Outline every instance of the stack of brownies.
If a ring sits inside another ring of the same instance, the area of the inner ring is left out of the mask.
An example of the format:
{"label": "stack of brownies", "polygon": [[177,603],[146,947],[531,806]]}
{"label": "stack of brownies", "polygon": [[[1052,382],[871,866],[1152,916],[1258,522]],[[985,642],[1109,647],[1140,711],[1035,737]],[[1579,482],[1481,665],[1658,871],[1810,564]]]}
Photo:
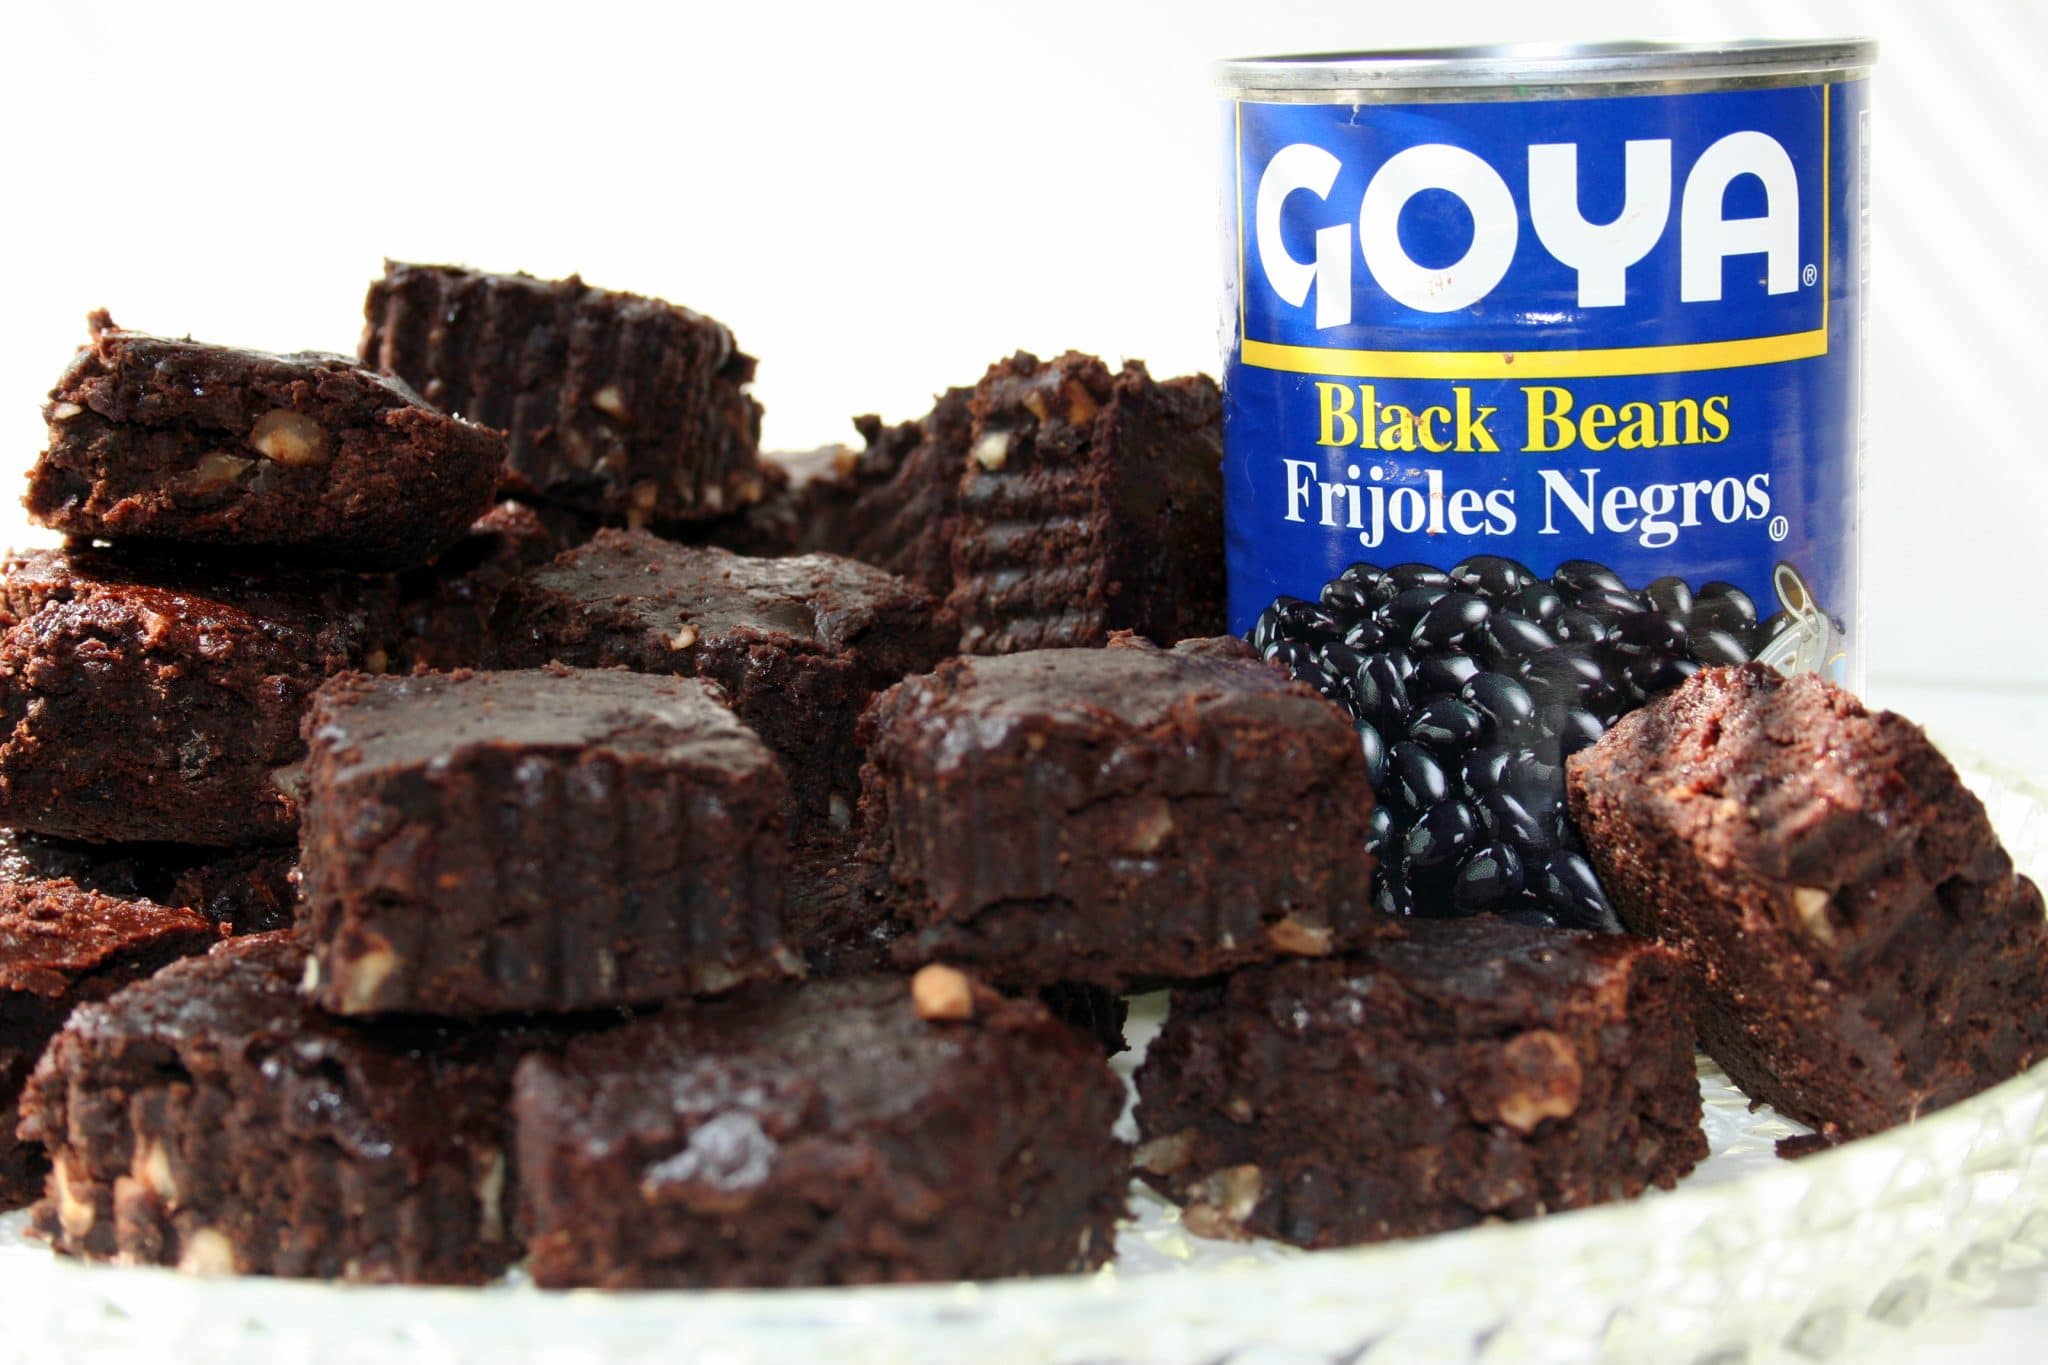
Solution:
{"label": "stack of brownies", "polygon": [[[202,1271],[449,1283],[488,1281],[522,1258],[543,1286],[782,1285],[1059,1273],[1105,1263],[1134,1170],[1181,1202],[1192,1231],[1328,1246],[1534,1214],[1669,1186],[1705,1153],[1691,1054],[1699,949],[1510,925],[1406,922],[1372,911],[1367,760],[1346,713],[1223,636],[1218,396],[1211,382],[1017,354],[913,424],[861,420],[866,449],[762,461],[748,358],[720,324],[680,307],[567,282],[393,264],[371,291],[361,359],[265,355],[120,331],[104,318],[53,394],[28,507],[71,546],[10,560],[0,584],[0,1022],[0,1188],[62,1252]],[[1172,1014],[1139,1074],[1138,1152],[1115,1136],[1122,995],[1172,986]],[[2040,910],[1955,806],[1951,844],[2012,924]],[[1884,1096],[1967,1093],[2039,1051],[2031,1033]],[[1593,846],[1634,907],[1656,895],[1628,841],[1682,863],[1684,839],[1627,829]],[[2015,927],[1996,991],[2031,990],[2048,955]],[[1588,838],[1612,817],[1588,767]],[[1716,1037],[1750,1026],[1708,998]]]}

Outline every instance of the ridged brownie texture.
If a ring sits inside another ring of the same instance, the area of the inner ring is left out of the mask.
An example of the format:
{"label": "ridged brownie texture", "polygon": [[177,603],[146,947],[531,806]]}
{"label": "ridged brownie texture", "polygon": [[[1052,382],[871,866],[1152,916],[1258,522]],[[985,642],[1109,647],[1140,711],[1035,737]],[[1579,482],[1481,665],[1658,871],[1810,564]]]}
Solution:
{"label": "ridged brownie texture", "polygon": [[298,726],[307,699],[326,676],[348,668],[383,668],[391,607],[389,581],[336,572],[273,570],[200,562],[119,558],[104,552],[33,551],[13,557],[0,570],[0,825],[89,842],[163,842],[211,846],[291,843],[299,804],[282,772],[305,754]]}
{"label": "ridged brownie texture", "polygon": [[17,1140],[18,1100],[44,1047],[76,1006],[105,997],[182,956],[202,952],[220,940],[220,930],[195,911],[96,894],[66,880],[0,882],[0,1210],[30,1203],[42,1193],[47,1162],[38,1142]]}
{"label": "ridged brownie texture", "polygon": [[699,521],[724,515],[760,498],[763,488],[758,458],[760,407],[745,391],[756,366],[721,323],[662,300],[590,287],[574,276],[558,282],[451,267],[386,262],[386,275],[369,290],[360,354],[365,364],[405,379],[442,410],[506,431],[513,488],[616,523],[643,525]]}
{"label": "ridged brownie texture", "polygon": [[512,1070],[523,1054],[555,1043],[553,1032],[516,1024],[458,1027],[411,1020],[361,1025],[325,1014],[300,996],[304,956],[287,933],[238,938],[76,1013],[39,1064],[23,1102],[23,1137],[49,1145],[53,1163],[48,1194],[34,1209],[34,1228],[65,1254],[211,1274],[263,1274],[372,1282],[481,1283],[501,1273],[519,1256],[508,1103]]}
{"label": "ridged brownie texture", "polygon": [[118,329],[102,313],[93,315],[93,338],[60,378],[45,408],[50,444],[31,471],[26,506],[33,519],[69,534],[127,542],[174,543],[271,552],[268,558],[361,569],[393,569],[424,563],[457,540],[488,506],[500,478],[505,443],[499,432],[436,412],[405,387],[337,355],[274,355]]}
{"label": "ridged brownie texture", "polygon": [[1530,929],[1489,918],[1458,921],[1403,920],[1403,934],[1350,957],[1262,966],[1174,991],[1168,1018],[1137,1074],[1140,1175],[1184,1206],[1183,1226],[1204,1237],[1266,1235],[1309,1248],[1420,1235],[1632,1197],[1652,1185],[1668,1187],[1706,1156],[1683,966],[1668,949],[1624,937]]}
{"label": "ridged brownie texture", "polygon": [[921,590],[874,567],[826,554],[760,560],[709,547],[678,545],[645,533],[608,530],[506,588],[493,629],[504,666],[529,667],[553,660],[576,666],[703,677],[720,685],[740,717],[763,737],[781,760],[791,789],[793,831],[803,836],[848,828],[859,791],[858,715],[875,692],[944,658],[957,631]]}
{"label": "ridged brownie texture", "polygon": [[312,996],[328,1009],[354,1015],[405,1011],[453,1015],[576,1010],[645,1003],[784,974],[782,914],[787,861],[783,778],[769,749],[729,711],[715,687],[695,679],[559,668],[529,671],[336,678],[318,693],[308,716],[307,800],[301,847]]}
{"label": "ridged brownie texture", "polygon": [[930,978],[856,977],[745,993],[725,1001],[679,1007],[521,1066],[515,1102],[531,1273],[543,1287],[721,1287],[890,1283],[1084,1271],[1107,1261],[1127,1190],[1128,1148],[1112,1134],[1123,1092],[1095,1045],[1032,1001],[1009,1001],[943,968]]}
{"label": "ridged brownie texture", "polygon": [[1705,670],[1657,703],[1626,718],[1567,766],[1569,807],[1619,914],[1632,930],[1668,942],[1685,957],[1699,985],[1701,1040],[1746,1094],[1837,1138],[1861,1136],[1907,1121],[2018,1073],[2048,1052],[2048,925],[2039,888],[2016,872],[1979,803],[1918,727],[1894,713],[1869,711],[1852,695],[1812,674],[1788,679],[1761,664]]}
{"label": "ridged brownie texture", "polygon": [[1037,648],[1100,645],[1112,630],[1129,630],[1166,644],[1224,629],[1220,399],[1214,383],[1201,376],[1156,383],[1136,361],[1113,373],[1098,359],[1071,352],[1047,364],[1022,352],[992,368],[976,387],[970,404],[972,423],[951,544],[948,607],[962,623],[962,652],[999,654]]}
{"label": "ridged brownie texture", "polygon": [[1071,981],[1116,989],[1156,979],[1191,979],[1287,954],[1323,954],[1360,942],[1383,923],[1368,907],[1372,865],[1364,842],[1374,798],[1351,722],[1328,701],[1250,657],[1239,641],[1188,641],[1169,652],[1121,635],[1107,649],[1067,649],[952,660],[879,696],[861,723],[868,747],[862,810],[864,852],[912,932],[894,947],[899,960],[966,963],[1004,985],[1036,987]]}

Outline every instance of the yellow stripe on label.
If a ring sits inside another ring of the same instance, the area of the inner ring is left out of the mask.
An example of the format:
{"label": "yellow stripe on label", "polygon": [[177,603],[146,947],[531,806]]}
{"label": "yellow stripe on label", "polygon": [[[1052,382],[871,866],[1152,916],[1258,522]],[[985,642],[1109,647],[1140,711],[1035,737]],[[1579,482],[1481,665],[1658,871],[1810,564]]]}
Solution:
{"label": "yellow stripe on label", "polygon": [[1823,329],[1738,340],[1608,349],[1483,352],[1365,350],[1286,345],[1246,339],[1241,346],[1242,363],[1260,368],[1308,374],[1377,379],[1560,379],[1676,373],[1734,368],[1814,358],[1828,354],[1827,331]]}

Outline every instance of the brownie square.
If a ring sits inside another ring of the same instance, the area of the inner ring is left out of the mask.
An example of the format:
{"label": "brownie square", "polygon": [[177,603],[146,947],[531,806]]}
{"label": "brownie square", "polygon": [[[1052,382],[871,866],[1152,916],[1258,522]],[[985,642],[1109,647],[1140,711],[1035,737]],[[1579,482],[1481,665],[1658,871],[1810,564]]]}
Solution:
{"label": "brownie square", "polygon": [[745,391],[756,366],[720,322],[661,300],[590,287],[574,276],[557,282],[453,267],[386,262],[386,275],[369,289],[361,354],[364,363],[405,379],[437,406],[507,432],[509,468],[516,482],[542,499],[617,523],[642,526],[713,519],[759,499],[764,489],[757,456],[761,408]]}
{"label": "brownie square", "polygon": [[556,667],[547,670],[335,678],[316,695],[305,724],[311,747],[301,847],[310,992],[323,1007],[348,1015],[408,1011],[463,1016],[529,1010],[565,1011],[648,1002],[784,974],[781,924],[787,857],[782,810],[786,788],[773,756],[702,680]]}
{"label": "brownie square", "polygon": [[60,378],[45,409],[50,444],[31,470],[26,506],[32,518],[73,535],[124,541],[173,542],[276,552],[280,558],[363,569],[387,569],[425,562],[458,539],[489,504],[504,458],[500,433],[436,412],[405,387],[336,355],[276,355],[120,330],[102,313],[92,315],[92,340]]}
{"label": "brownie square", "polygon": [[383,668],[390,613],[389,582],[346,574],[114,556],[100,551],[34,551],[11,558],[0,572],[0,825],[89,842],[161,842],[214,846],[291,842],[299,805],[278,774],[304,755],[298,726],[306,698],[325,676],[345,668]]}
{"label": "brownie square", "polygon": [[1788,679],[1762,664],[1705,670],[1657,703],[1624,719],[1566,767],[1569,808],[1619,915],[1632,930],[1667,941],[1685,957],[1699,985],[1701,1040],[1747,1095],[1816,1128],[1824,1138],[1858,1137],[1910,1120],[2016,1074],[2048,1054],[2048,925],[2039,888],[2016,873],[1977,799],[1916,725],[1890,712],[1871,712],[1847,692],[1812,674]]}
{"label": "brownie square", "polygon": [[298,898],[295,848],[263,847],[224,850],[160,844],[88,844],[0,828],[0,882],[27,883],[62,879],[100,895],[197,910],[225,932],[246,934],[290,927]]}
{"label": "brownie square", "polygon": [[864,854],[891,886],[911,933],[896,948],[900,958],[967,964],[1008,987],[1075,982],[1117,989],[1152,980],[1196,978],[1285,954],[1322,954],[1360,943],[1381,924],[1368,907],[1373,862],[1364,847],[1373,799],[1362,752],[1348,718],[1312,690],[1241,654],[1239,642],[1186,642],[1170,652],[1122,636],[1109,648],[1034,651],[1000,658],[954,659],[881,695],[865,717]]}
{"label": "brownie square", "polygon": [[1136,1076],[1141,1176],[1184,1206],[1184,1225],[1204,1236],[1264,1235],[1312,1248],[1425,1234],[1636,1196],[1651,1185],[1669,1187],[1707,1155],[1682,964],[1668,949],[1627,937],[1530,928],[1484,917],[1449,921],[1403,920],[1401,935],[1349,956],[1262,966],[1173,992],[1168,1018]]}
{"label": "brownie square", "polygon": [[857,977],[745,993],[724,1001],[680,1007],[520,1066],[514,1102],[531,1273],[541,1286],[716,1287],[882,1283],[1084,1271],[1107,1261],[1125,1200],[1128,1148],[1111,1134],[1124,1094],[1096,1048],[1033,1002],[1006,1000],[947,968],[919,978]]}
{"label": "brownie square", "polygon": [[41,1060],[23,1101],[23,1137],[48,1145],[54,1170],[32,1226],[66,1254],[210,1274],[244,1273],[382,1282],[479,1283],[499,1274],[518,1258],[508,1100],[513,1067],[522,1054],[557,1042],[551,1029],[509,1023],[463,1027],[415,1019],[361,1024],[324,1013],[301,997],[304,954],[286,933],[238,938],[76,1013]]}
{"label": "brownie square", "polygon": [[859,788],[859,757],[854,734],[859,713],[875,692],[909,674],[926,670],[947,653],[953,630],[917,588],[870,566],[826,555],[757,560],[709,547],[682,546],[642,533],[607,530],[507,588],[494,627],[506,666],[531,666],[552,660],[583,667],[621,666],[643,672],[701,676],[722,686],[740,717],[756,730],[782,760],[792,793],[794,829],[847,828]]}
{"label": "brownie square", "polygon": [[973,426],[960,483],[946,605],[962,623],[962,652],[1005,653],[1034,648],[1100,645],[1114,630],[1129,630],[1164,643],[1222,633],[1224,625],[1220,399],[1215,383],[1201,376],[1156,383],[1136,361],[1113,373],[1097,358],[1070,352],[1049,363],[1022,352],[992,368],[974,390],[970,406]]}
{"label": "brownie square", "polygon": [[549,562],[563,550],[588,538],[591,530],[579,530],[570,517],[544,515],[535,508],[509,499],[492,508],[432,564],[401,574],[398,581],[399,638],[395,652],[398,671],[436,670],[489,666],[495,654],[488,627],[503,589],[522,573]]}
{"label": "brownie square", "polygon": [[95,894],[64,880],[0,882],[0,1209],[31,1203],[41,1192],[47,1162],[35,1141],[17,1141],[18,1100],[38,1058],[71,1011],[82,1003],[101,999],[179,957],[204,951],[220,938],[215,926],[194,911]]}

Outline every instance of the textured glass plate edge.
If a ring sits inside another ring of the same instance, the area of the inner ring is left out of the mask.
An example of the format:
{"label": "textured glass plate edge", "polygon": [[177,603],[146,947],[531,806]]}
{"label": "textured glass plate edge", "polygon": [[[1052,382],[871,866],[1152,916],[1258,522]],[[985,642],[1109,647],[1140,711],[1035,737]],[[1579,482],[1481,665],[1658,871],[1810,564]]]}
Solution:
{"label": "textured glass plate edge", "polygon": [[[1769,1157],[1770,1139],[1796,1130],[1764,1111],[1751,1113],[1710,1063],[1701,1068],[1716,1163],[1671,1192],[1585,1211],[1399,1243],[1309,1254],[1270,1244],[1235,1246],[1185,1236],[1170,1205],[1138,1187],[1116,1267],[1089,1277],[919,1287],[698,1293],[546,1293],[521,1284],[482,1290],[363,1287],[255,1279],[196,1280],[167,1271],[69,1263],[22,1239],[20,1214],[0,1220],[0,1359],[125,1359],[289,1362],[527,1362],[873,1360],[974,1358],[978,1361],[1231,1360],[1826,1360],[1876,1346],[1949,1301],[1989,1295],[2002,1270],[2048,1261],[2048,1064],[1909,1127],[1789,1164]],[[2048,788],[1951,748],[2022,868],[2039,879],[2048,862]]]}

